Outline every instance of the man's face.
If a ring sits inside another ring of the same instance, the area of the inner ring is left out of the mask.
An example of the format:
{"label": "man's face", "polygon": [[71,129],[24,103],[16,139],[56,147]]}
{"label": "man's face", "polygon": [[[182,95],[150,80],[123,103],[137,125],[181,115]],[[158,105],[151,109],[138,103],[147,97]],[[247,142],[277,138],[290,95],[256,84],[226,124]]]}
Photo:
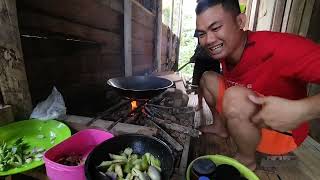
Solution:
{"label": "man's face", "polygon": [[242,31],[239,22],[240,19],[231,13],[231,12],[224,9],[221,4],[210,7],[206,10],[197,16],[196,20],[196,24],[199,40],[200,45],[206,49],[210,54],[212,58],[217,59],[221,59],[226,58],[232,56],[232,54],[241,44],[241,37]]}

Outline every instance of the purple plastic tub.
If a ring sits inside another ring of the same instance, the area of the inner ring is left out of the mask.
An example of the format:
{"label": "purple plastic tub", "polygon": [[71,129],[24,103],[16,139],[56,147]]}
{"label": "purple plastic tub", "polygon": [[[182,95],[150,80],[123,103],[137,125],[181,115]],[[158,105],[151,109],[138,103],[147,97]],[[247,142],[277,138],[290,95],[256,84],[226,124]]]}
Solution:
{"label": "purple plastic tub", "polygon": [[90,152],[98,145],[104,141],[113,137],[112,134],[101,130],[93,129],[85,129],[87,130],[82,130],[45,152],[44,156],[44,160],[47,174],[50,180],[85,180],[84,163],[80,165],[76,166],[68,166],[60,164],[55,162],[60,158],[65,155],[75,154],[82,155],[84,160]]}

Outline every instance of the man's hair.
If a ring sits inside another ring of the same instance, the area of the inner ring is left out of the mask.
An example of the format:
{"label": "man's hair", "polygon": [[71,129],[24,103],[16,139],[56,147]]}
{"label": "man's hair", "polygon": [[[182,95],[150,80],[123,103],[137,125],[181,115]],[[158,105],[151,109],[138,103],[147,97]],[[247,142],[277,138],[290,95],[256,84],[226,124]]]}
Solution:
{"label": "man's hair", "polygon": [[221,4],[224,9],[229,11],[233,13],[235,15],[239,15],[241,13],[240,10],[240,6],[238,0],[198,0],[198,5],[197,3],[196,11],[195,9],[197,15],[201,14],[203,12],[209,8],[214,6],[217,5]]}

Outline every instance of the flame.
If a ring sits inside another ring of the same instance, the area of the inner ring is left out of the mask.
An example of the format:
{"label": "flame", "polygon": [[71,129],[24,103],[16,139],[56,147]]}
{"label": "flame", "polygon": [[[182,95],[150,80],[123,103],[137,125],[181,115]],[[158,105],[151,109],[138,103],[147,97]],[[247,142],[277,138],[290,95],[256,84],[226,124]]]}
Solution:
{"label": "flame", "polygon": [[131,111],[135,110],[138,106],[137,103],[137,101],[131,101]]}

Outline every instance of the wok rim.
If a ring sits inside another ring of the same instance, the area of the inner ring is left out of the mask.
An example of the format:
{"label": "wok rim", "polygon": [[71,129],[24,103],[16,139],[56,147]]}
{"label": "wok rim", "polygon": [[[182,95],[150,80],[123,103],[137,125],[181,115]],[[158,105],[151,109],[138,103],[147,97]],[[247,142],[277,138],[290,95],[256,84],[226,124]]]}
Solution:
{"label": "wok rim", "polygon": [[169,88],[173,85],[173,81],[172,81],[168,79],[155,76],[131,76],[127,78],[133,77],[131,78],[148,77],[149,77],[165,80],[167,81],[169,85],[159,88],[147,89],[140,90],[136,89],[131,89],[120,87],[113,85],[111,81],[117,79],[123,79],[128,77],[116,77],[108,79],[107,82],[108,85],[114,88],[126,91],[132,91],[139,92],[152,91],[165,90]]}

